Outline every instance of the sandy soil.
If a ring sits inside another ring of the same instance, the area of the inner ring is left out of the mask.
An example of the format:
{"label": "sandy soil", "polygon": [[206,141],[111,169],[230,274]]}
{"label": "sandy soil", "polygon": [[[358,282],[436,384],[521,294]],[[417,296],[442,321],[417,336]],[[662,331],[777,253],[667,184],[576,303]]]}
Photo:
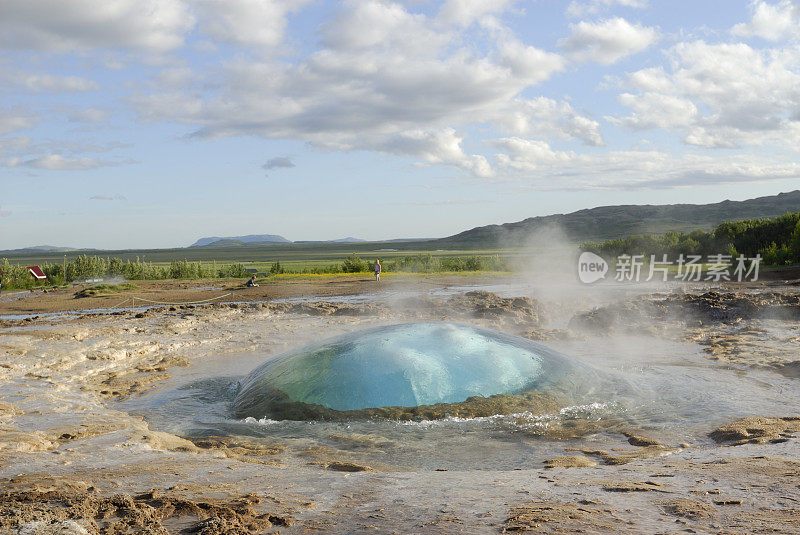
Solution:
{"label": "sandy soil", "polygon": [[[96,314],[1,320],[0,338],[0,533],[289,533],[332,532],[497,533],[505,531],[663,533],[686,532],[735,533],[800,533],[800,427],[797,407],[786,406],[784,413],[752,415],[680,444],[648,435],[647,429],[620,429],[615,448],[599,449],[591,441],[537,462],[538,468],[518,470],[410,470],[403,466],[365,462],[362,451],[396,447],[365,436],[341,436],[338,448],[310,446],[298,455],[281,444],[235,437],[212,437],[190,440],[153,429],[143,418],[124,412],[118,401],[137,397],[178,372],[190,370],[222,355],[256,351],[273,355],[304,342],[384,323],[430,319],[460,321],[499,329],[538,340],[595,339],[629,328],[656,337],[694,344],[712,360],[793,379],[800,364],[797,287],[786,286],[744,290],[732,287],[629,297],[616,301],[591,302],[581,294],[503,298],[487,292],[456,292],[454,296],[401,295],[410,290],[509,282],[495,279],[385,279],[380,286],[387,296],[363,303],[341,303],[319,297],[374,292],[375,281],[348,277],[310,281],[295,281],[238,291],[238,304],[189,305]],[[85,306],[65,292],[0,302],[0,315],[105,307],[118,298],[89,298]],[[147,286],[139,293],[167,301],[188,301],[226,291]],[[303,302],[256,302],[303,295],[318,296]]]}

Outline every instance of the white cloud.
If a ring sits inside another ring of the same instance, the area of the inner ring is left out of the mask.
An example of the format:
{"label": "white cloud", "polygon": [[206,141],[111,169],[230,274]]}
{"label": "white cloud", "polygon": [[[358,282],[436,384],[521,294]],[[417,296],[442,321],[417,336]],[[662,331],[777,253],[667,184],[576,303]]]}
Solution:
{"label": "white cloud", "polygon": [[131,144],[114,141],[108,141],[100,143],[95,143],[75,140],[77,141],[62,141],[41,143],[31,148],[31,150],[41,153],[58,154],[103,153],[131,147]]}
{"label": "white cloud", "polygon": [[[520,98],[519,93],[564,69],[563,57],[521,43],[507,30],[489,36],[485,53],[462,44],[468,29],[457,27],[442,28],[439,20],[408,11],[399,4],[375,1],[348,2],[323,29],[323,47],[291,63],[264,58],[236,58],[189,85],[178,83],[174,86],[137,99],[142,118],[175,120],[198,127],[195,137],[247,135],[305,140],[315,145],[336,150],[373,150],[418,158],[425,163],[451,165],[483,177],[492,173],[484,157],[462,151],[462,137],[454,132],[468,124],[489,124],[503,129],[512,125],[506,118],[514,113],[517,129],[538,130],[543,123],[556,124],[555,136],[576,137],[593,144],[602,143],[597,122],[582,118],[567,105],[546,110],[540,105]],[[206,81],[221,90],[212,93],[197,91]],[[565,118],[552,117],[561,110]]]}
{"label": "white cloud", "polygon": [[501,110],[496,122],[509,132],[519,136],[551,137],[566,140],[577,138],[588,145],[601,146],[605,144],[601,131],[601,127],[598,121],[585,117],[576,112],[568,102],[560,102],[544,97],[540,97],[533,99],[516,99],[509,103],[507,109]]}
{"label": "white cloud", "polygon": [[108,195],[100,194],[98,195],[94,195],[89,198],[91,200],[103,200],[107,201],[122,200],[128,200],[124,195],[120,194]]}
{"label": "white cloud", "polygon": [[132,48],[155,52],[165,52],[183,45],[185,33],[195,24],[184,2],[177,0],[106,0],[99,2],[92,0],[3,0],[0,4],[0,45],[7,48],[32,49],[48,52],[70,52],[76,49],[103,48]]}
{"label": "white cloud", "polygon": [[47,155],[26,160],[19,158],[11,158],[5,161],[5,167],[26,167],[50,170],[87,170],[115,164],[108,162],[104,162],[90,158],[69,158],[56,154]]}
{"label": "white cloud", "polygon": [[481,155],[471,155],[464,152],[462,145],[464,137],[452,128],[429,129],[412,128],[399,132],[384,134],[377,133],[367,136],[351,135],[318,142],[319,146],[333,150],[345,151],[362,150],[373,151],[420,160],[419,165],[443,164],[459,168],[477,177],[486,178],[492,176],[493,172],[486,158]]}
{"label": "white cloud", "polygon": [[485,16],[502,12],[512,5],[516,0],[446,0],[439,11],[438,17],[441,21],[466,27]]}
{"label": "white cloud", "polygon": [[553,150],[545,141],[513,138],[495,140],[495,145],[506,152],[496,155],[498,176],[519,180],[526,188],[553,190],[627,189],[636,188],[671,188],[703,184],[728,184],[740,182],[762,182],[795,178],[800,178],[800,164],[749,154],[739,155],[722,158],[692,154],[676,156],[663,151],[653,150],[612,151],[595,154],[581,154],[570,151]]}
{"label": "white cloud", "polygon": [[81,92],[95,90],[99,89],[99,85],[93,81],[82,77],[74,76],[60,76],[45,74],[29,74],[17,73],[16,75],[4,77],[5,82],[21,86],[32,92]]}
{"label": "white cloud", "polygon": [[677,187],[694,186],[702,184],[732,184],[742,182],[766,182],[785,179],[800,178],[800,164],[789,162],[780,163],[757,157],[744,155],[731,158],[723,159],[696,156],[686,158],[681,161],[667,161],[673,169],[663,169],[659,177],[652,177],[648,180],[637,182],[639,187]]}
{"label": "white cloud", "polygon": [[[471,124],[490,125],[510,135],[543,135],[603,145],[599,122],[579,114],[567,103],[541,98],[522,98],[520,93],[566,69],[564,57],[523,43],[494,17],[510,9],[517,0],[485,1],[445,0],[435,15],[420,14],[388,0],[352,0],[339,5],[334,17],[321,25],[321,48],[289,61],[278,61],[276,56],[239,54],[203,69],[173,61],[156,70],[150,95],[133,97],[142,118],[174,120],[195,126],[197,137],[247,135],[304,140],[321,147],[345,150],[372,150],[415,158],[426,164],[450,165],[484,178],[492,173],[485,156],[464,152],[464,135],[455,132]],[[11,0],[0,7],[1,46],[58,52],[94,48],[130,48],[159,54],[180,48],[187,33],[195,28],[197,37],[241,47],[274,49],[284,43],[288,17],[310,2],[283,0],[111,0],[98,7],[87,0],[45,0],[39,3]],[[105,164],[89,158],[73,158],[60,147],[52,147],[5,162],[9,164],[51,169],[86,169]],[[97,83],[82,77],[30,74],[15,81],[31,91],[72,91],[96,89]],[[108,109],[89,108],[65,112],[69,121],[100,123],[108,120]],[[34,123],[21,117],[5,123],[6,128],[22,129]],[[487,45],[475,48],[476,38]]]}
{"label": "white cloud", "polygon": [[499,53],[503,65],[509,67],[517,79],[533,85],[549,78],[552,74],[563,70],[565,63],[562,57],[531,46],[527,46],[516,40],[510,40],[500,46]]}
{"label": "white cloud", "polygon": [[569,25],[572,33],[566,38],[559,40],[558,44],[574,61],[585,62],[593,61],[606,65],[612,64],[629,55],[641,52],[657,41],[658,33],[655,29],[636,24],[632,24],[622,18],[618,17],[594,23],[584,21]]}
{"label": "white cloud", "polygon": [[647,92],[639,95],[635,95],[628,93],[621,94],[618,99],[620,103],[631,108],[633,113],[619,122],[609,117],[610,121],[629,126],[636,129],[642,129],[663,128],[668,129],[687,128],[694,124],[698,116],[697,107],[689,100],[671,95]]}
{"label": "white cloud", "polygon": [[0,156],[9,156],[13,154],[16,154],[32,145],[32,139],[26,136],[14,136],[12,137],[0,137]]}
{"label": "white cloud", "polygon": [[196,74],[192,68],[188,66],[182,66],[178,67],[167,67],[160,70],[156,77],[156,83],[162,87],[180,87],[190,83],[196,76]]}
{"label": "white cloud", "polygon": [[418,129],[406,131],[380,140],[376,143],[368,145],[371,149],[402,156],[409,156],[420,159],[429,164],[445,164],[461,168],[478,177],[486,178],[492,176],[493,173],[489,164],[485,157],[481,155],[467,155],[462,148],[463,137],[450,127],[436,131]]}
{"label": "white cloud", "polygon": [[4,135],[13,132],[30,128],[39,122],[39,118],[35,116],[31,113],[20,109],[16,109],[0,108],[0,135]]}
{"label": "white cloud", "polygon": [[774,4],[759,0],[750,3],[753,14],[750,22],[735,25],[732,29],[733,35],[746,36],[757,36],[770,41],[777,41],[800,38],[800,3],[796,0],[781,0]]}
{"label": "white cloud", "polygon": [[446,206],[469,205],[482,205],[496,203],[495,199],[486,198],[476,199],[460,199],[451,199],[428,201],[395,202],[384,203],[387,205],[394,206]]}
{"label": "white cloud", "polygon": [[595,0],[581,1],[573,0],[568,6],[566,10],[566,15],[577,18],[588,15],[595,15],[614,6],[619,6],[631,8],[644,8],[648,6],[648,0]]}
{"label": "white cloud", "polygon": [[102,123],[108,121],[111,114],[109,110],[101,108],[85,108],[81,109],[73,109],[67,114],[69,122],[94,123]]}
{"label": "white cloud", "polygon": [[655,92],[670,92],[673,86],[665,72],[663,67],[659,67],[647,68],[636,71],[632,73],[628,76],[628,81],[630,85],[642,91]]}
{"label": "white cloud", "polygon": [[531,171],[546,166],[570,164],[575,160],[576,156],[575,152],[554,151],[549,144],[543,141],[513,137],[495,140],[494,145],[505,152],[497,155],[499,165],[504,168],[520,171]]}
{"label": "white cloud", "polygon": [[671,69],[651,68],[632,73],[626,82],[633,88],[641,90],[639,94],[623,93],[619,101],[633,110],[630,116],[609,120],[636,128],[662,128],[684,132],[684,141],[689,144],[712,148],[735,147],[743,145],[786,144],[796,145],[800,139],[800,47],[759,51],[745,44],[707,44],[703,40],[676,44],[666,52]]}
{"label": "white cloud", "polygon": [[303,8],[311,0],[195,0],[194,4],[198,9],[199,26],[201,31],[209,35],[217,41],[241,44],[251,46],[275,47],[282,44],[287,23],[287,15]]}
{"label": "white cloud", "polygon": [[333,20],[324,25],[323,43],[331,50],[346,51],[353,53],[375,51],[387,51],[392,50],[421,57],[433,57],[453,37],[431,26],[425,15],[410,13],[399,4],[377,0],[368,0],[361,2],[352,1],[347,3],[349,9],[342,9]]}

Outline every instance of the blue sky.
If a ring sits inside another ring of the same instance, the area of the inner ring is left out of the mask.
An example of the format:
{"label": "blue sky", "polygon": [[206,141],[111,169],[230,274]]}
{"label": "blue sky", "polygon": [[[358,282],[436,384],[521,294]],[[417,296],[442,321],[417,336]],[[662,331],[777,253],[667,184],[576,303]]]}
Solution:
{"label": "blue sky", "polygon": [[0,12],[0,250],[40,244],[117,249],[184,246],[209,235],[280,234],[291,240],[330,239],[352,236],[368,239],[447,236],[472,227],[609,204],[705,203],[767,195],[799,188],[800,168],[800,0],[710,1],[598,0],[433,0],[329,2],[310,0],[4,0]]}

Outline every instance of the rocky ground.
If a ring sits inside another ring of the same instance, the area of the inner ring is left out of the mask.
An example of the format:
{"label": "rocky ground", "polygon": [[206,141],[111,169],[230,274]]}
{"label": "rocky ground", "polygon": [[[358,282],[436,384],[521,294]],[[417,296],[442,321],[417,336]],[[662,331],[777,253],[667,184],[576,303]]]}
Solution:
{"label": "rocky ground", "polygon": [[701,344],[710,359],[733,364],[768,369],[790,377],[800,377],[800,331],[797,327],[800,316],[800,291],[793,287],[781,291],[767,290],[759,292],[711,291],[700,293],[678,293],[664,296],[645,294],[636,298],[599,307],[575,315],[569,323],[570,330],[604,336],[616,332],[636,333],[685,340]]}
{"label": "rocky ground", "polygon": [[153,429],[145,420],[122,410],[117,402],[142,395],[171,376],[220,355],[256,351],[271,355],[309,341],[380,324],[426,320],[458,321],[494,328],[537,340],[595,340],[627,332],[696,344],[709,358],[723,364],[796,378],[800,367],[800,300],[794,286],[755,290],[724,287],[709,291],[645,294],[596,303],[577,297],[569,307],[551,298],[505,297],[479,290],[449,296],[393,294],[390,298],[350,304],[319,299],[302,302],[189,305],[99,314],[0,320],[0,533],[292,533],[345,531],[464,533],[533,530],[560,533],[609,531],[637,533],[711,532],[716,533],[800,533],[800,421],[796,407],[786,406],[784,413],[753,415],[729,422],[687,442],[674,443],[640,428],[614,429],[612,441],[600,448],[589,434],[584,442],[566,441],[560,454],[541,459],[538,468],[519,470],[413,470],[388,463],[365,462],[366,453],[399,447],[370,436],[348,434],[331,438],[338,447],[308,447],[299,454],[281,443],[237,437],[184,438]]}

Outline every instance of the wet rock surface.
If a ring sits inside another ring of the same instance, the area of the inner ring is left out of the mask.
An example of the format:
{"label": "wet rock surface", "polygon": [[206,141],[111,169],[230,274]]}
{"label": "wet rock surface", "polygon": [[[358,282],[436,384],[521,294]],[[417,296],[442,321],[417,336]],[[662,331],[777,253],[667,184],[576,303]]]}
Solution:
{"label": "wet rock surface", "polygon": [[446,305],[448,309],[459,315],[490,319],[501,319],[505,322],[520,325],[540,325],[543,313],[542,306],[534,299],[527,297],[504,298],[487,291],[470,291],[461,296],[456,296],[449,299]]}
{"label": "wet rock surface", "polygon": [[[739,369],[744,377],[754,369],[780,380],[781,388],[794,388],[800,343],[795,288],[780,287],[764,292],[719,291],[637,297],[577,312],[571,325],[551,323],[551,311],[542,300],[506,298],[484,292],[450,298],[418,297],[378,303],[253,303],[201,307],[189,306],[53,319],[7,320],[0,323],[0,533],[165,533],[334,532],[495,533],[504,531],[669,533],[674,531],[718,533],[800,533],[800,442],[793,408],[744,419],[723,419],[673,440],[637,423],[567,417],[529,428],[514,428],[513,436],[534,462],[516,469],[456,469],[443,463],[441,470],[411,468],[399,460],[410,443],[391,437],[339,428],[325,435],[326,440],[292,444],[282,439],[211,435],[187,438],[152,428],[147,421],[120,408],[119,401],[148,395],[166,380],[219,356],[257,350],[278,354],[304,341],[367,327],[420,319],[458,321],[540,339],[599,346],[613,334],[631,332],[694,344],[707,366]],[[455,430],[441,457],[463,438]],[[424,427],[415,432],[420,439],[432,431]],[[497,427],[497,436],[509,437],[508,429]],[[536,457],[544,445],[550,453]]]}
{"label": "wet rock surface", "polygon": [[509,516],[503,529],[503,533],[509,533],[529,531],[546,532],[572,533],[588,531],[605,531],[626,532],[625,522],[620,523],[616,510],[596,505],[585,505],[577,503],[567,503],[555,501],[544,502],[533,502],[515,507],[509,511]]}
{"label": "wet rock surface", "polygon": [[601,489],[607,492],[618,492],[622,493],[637,492],[649,492],[654,491],[663,492],[667,492],[668,490],[663,483],[652,481],[645,481],[641,482],[633,481],[626,481],[611,481],[603,483]]}
{"label": "wet rock surface", "polygon": [[711,432],[709,436],[716,441],[722,443],[730,443],[734,445],[768,443],[778,444],[796,438],[796,433],[800,431],[800,417],[771,418],[757,417],[748,417],[725,425]]}
{"label": "wet rock surface", "polygon": [[226,436],[208,436],[210,437],[195,438],[191,440],[198,452],[209,452],[242,462],[265,464],[278,466],[282,464],[279,457],[285,450],[285,446],[269,441]]}
{"label": "wet rock surface", "polygon": [[570,455],[568,456],[563,456],[545,460],[544,463],[546,468],[584,468],[597,466],[598,462],[582,455]]}
{"label": "wet rock surface", "polygon": [[315,405],[292,403],[282,410],[283,418],[291,420],[308,420],[347,421],[379,418],[383,419],[404,421],[439,420],[447,417],[462,418],[491,417],[495,415],[528,412],[535,414],[548,414],[558,410],[565,406],[565,400],[556,396],[533,393],[525,393],[516,395],[498,394],[485,397],[479,396],[470,397],[461,402],[411,406],[394,406],[342,411],[338,411],[319,405]]}
{"label": "wet rock surface", "polygon": [[[540,302],[530,297],[503,298],[489,291],[477,290],[448,298],[439,299],[423,296],[403,298],[389,305],[378,303],[365,303],[351,304],[324,301],[305,303],[264,303],[259,306],[278,313],[305,314],[313,316],[372,316],[389,314],[409,317],[488,320],[489,324],[498,326],[503,325],[538,327],[542,322],[544,308]],[[223,307],[232,305],[218,305]]]}
{"label": "wet rock surface", "polygon": [[716,516],[716,510],[714,506],[706,502],[685,498],[678,498],[664,502],[663,506],[666,512],[674,516],[688,518],[692,520],[713,520]]}
{"label": "wet rock surface", "polygon": [[141,533],[166,534],[172,532],[169,528],[174,525],[183,526],[182,533],[229,534],[247,534],[269,530],[274,526],[290,525],[291,519],[272,514],[260,506],[262,499],[253,494],[230,500],[218,500],[196,501],[175,496],[168,492],[153,490],[136,495],[120,494],[108,497],[102,497],[93,492],[54,491],[24,491],[0,493],[0,529],[15,529],[21,533],[46,533],[48,525],[59,528],[52,533],[86,532],[106,534]]}
{"label": "wet rock surface", "polygon": [[575,315],[570,322],[570,328],[601,333],[608,333],[618,330],[634,332],[650,331],[654,329],[673,327],[677,324],[683,327],[722,322],[735,322],[751,319],[772,319],[797,320],[800,316],[800,295],[793,292],[781,292],[745,293],[709,291],[701,294],[682,293],[665,295],[656,294],[644,295],[625,301],[601,307]]}
{"label": "wet rock surface", "polygon": [[800,377],[800,295],[794,289],[783,291],[749,292],[725,292],[709,291],[697,294],[648,294],[578,313],[569,321],[569,331],[597,336],[609,336],[618,333],[655,336],[696,343],[702,345],[709,359],[770,370],[788,377]]}

